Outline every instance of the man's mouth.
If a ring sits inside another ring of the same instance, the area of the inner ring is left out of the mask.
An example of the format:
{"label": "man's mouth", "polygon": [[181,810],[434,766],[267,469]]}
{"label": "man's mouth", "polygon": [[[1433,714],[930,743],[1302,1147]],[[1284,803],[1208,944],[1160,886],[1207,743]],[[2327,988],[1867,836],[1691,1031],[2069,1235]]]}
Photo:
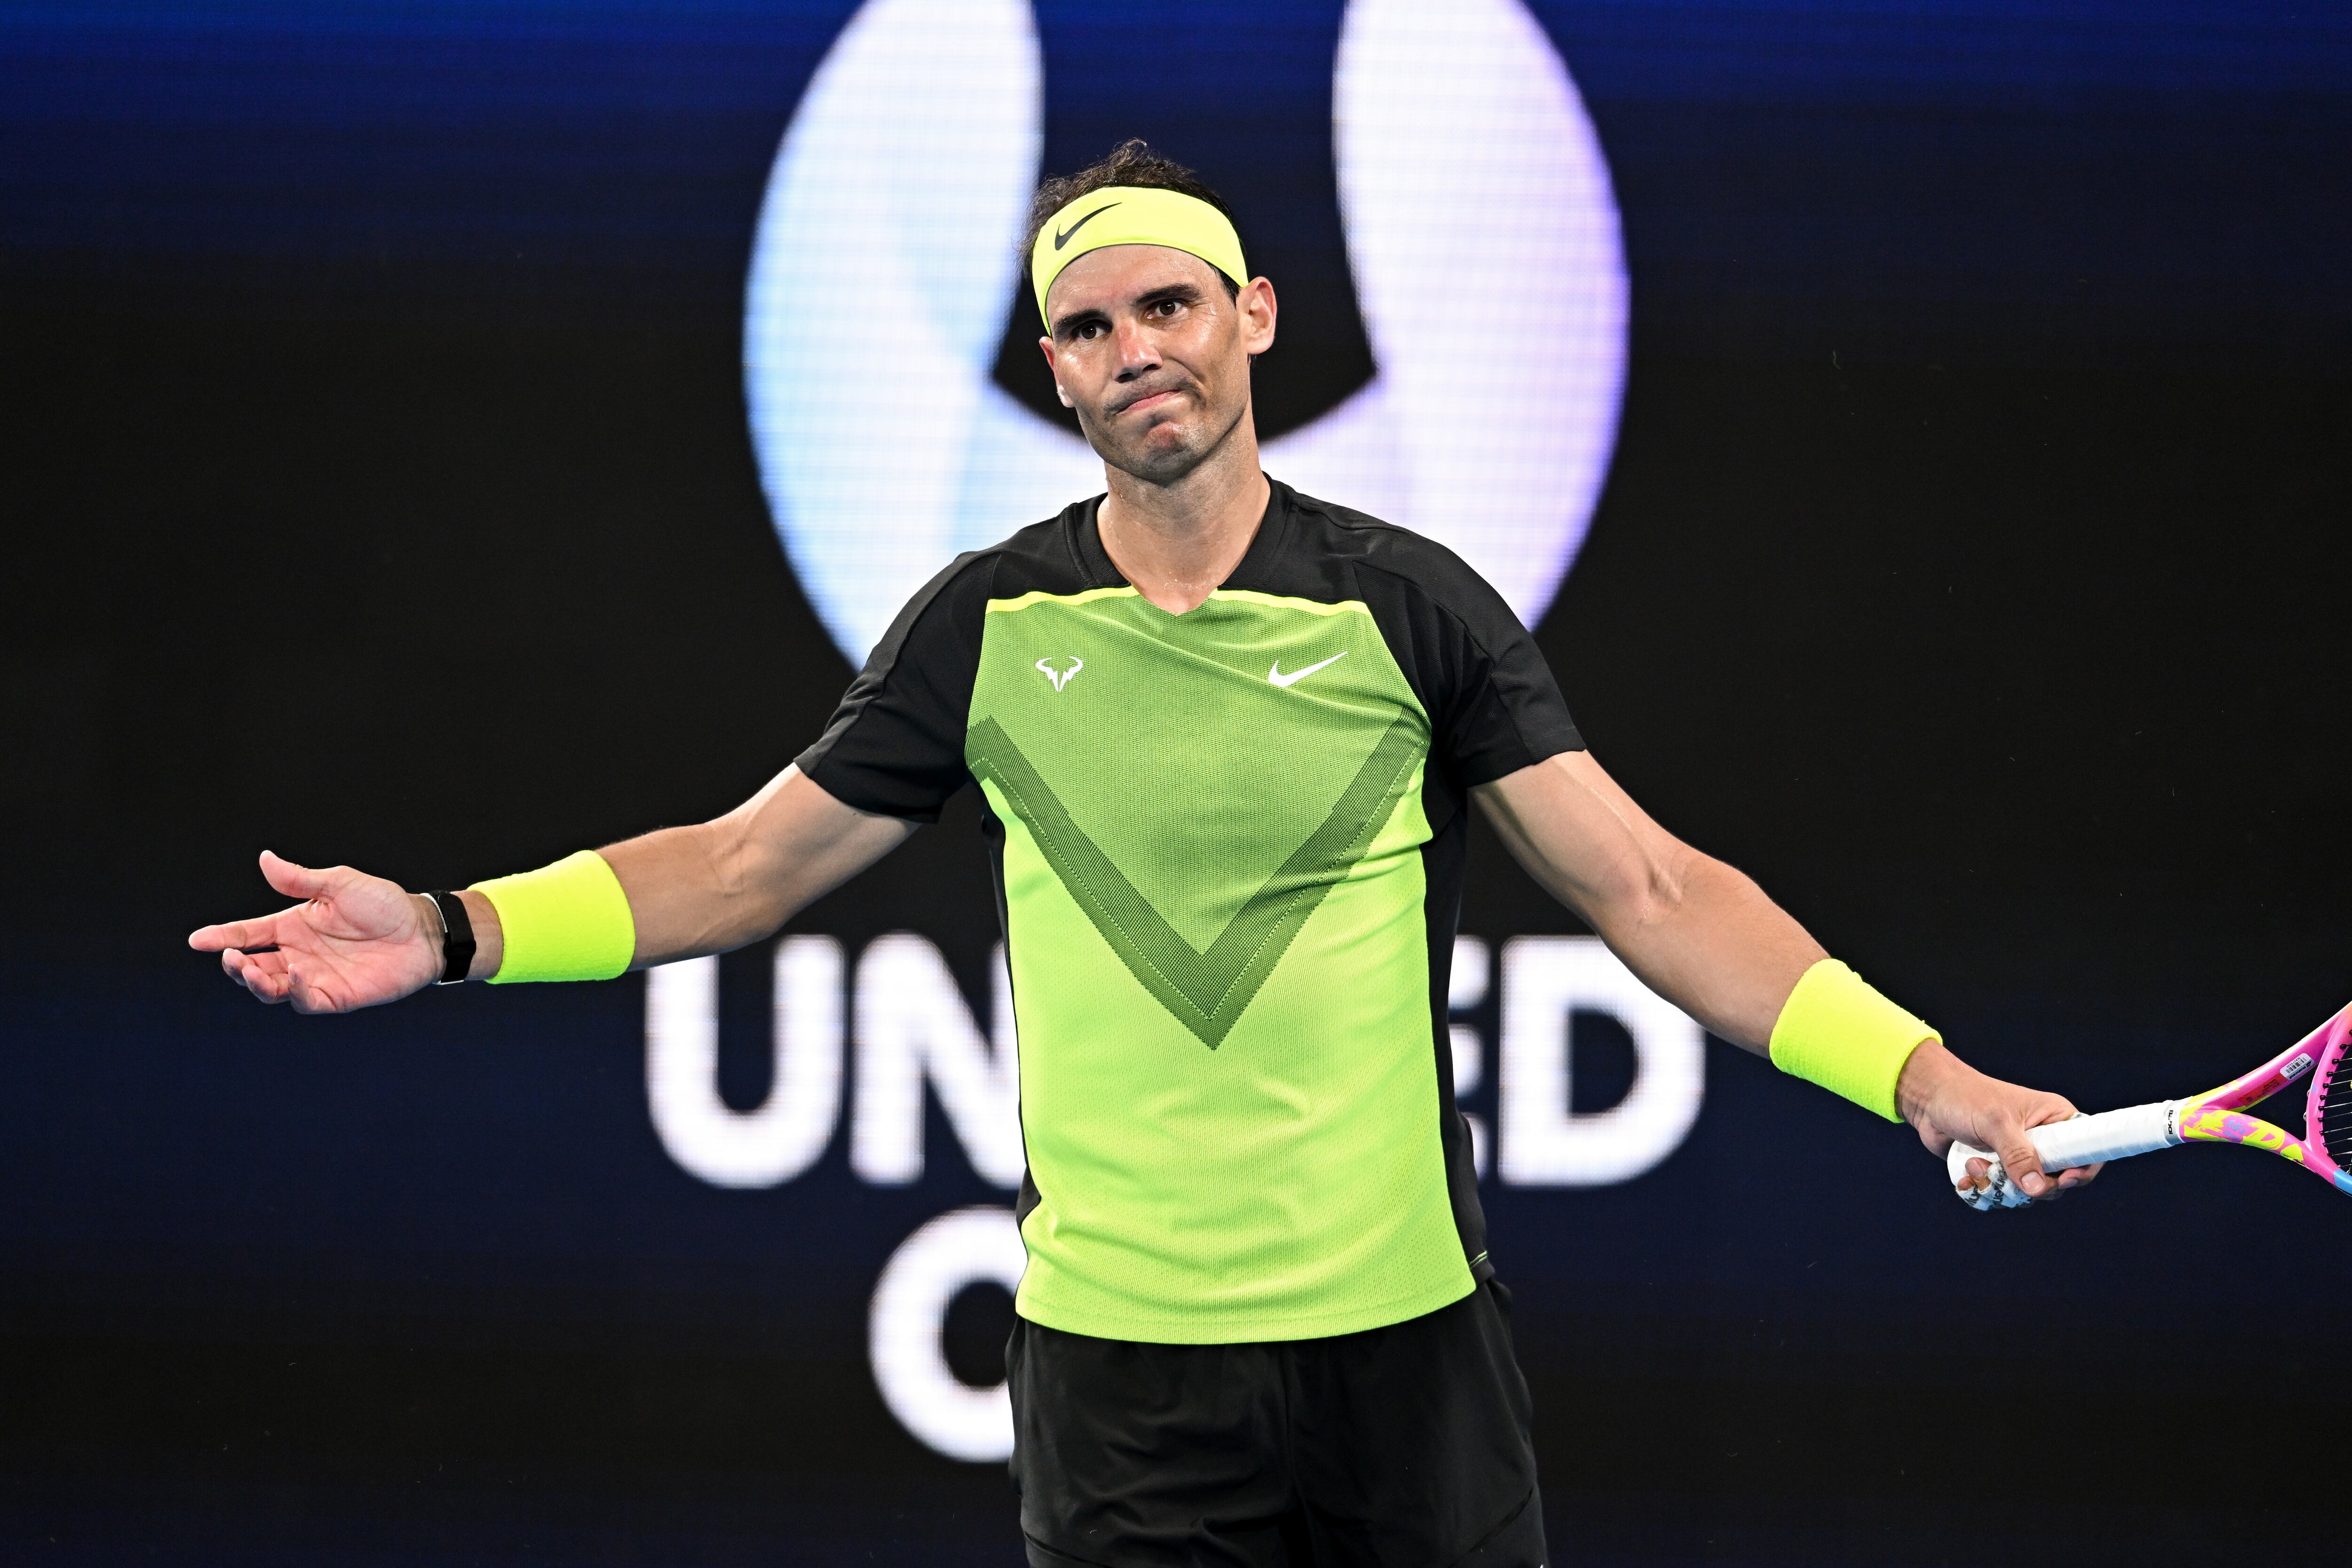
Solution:
{"label": "man's mouth", "polygon": [[1120,405],[1113,410],[1115,417],[1130,412],[1147,411],[1162,405],[1178,395],[1181,389],[1168,388],[1147,393]]}

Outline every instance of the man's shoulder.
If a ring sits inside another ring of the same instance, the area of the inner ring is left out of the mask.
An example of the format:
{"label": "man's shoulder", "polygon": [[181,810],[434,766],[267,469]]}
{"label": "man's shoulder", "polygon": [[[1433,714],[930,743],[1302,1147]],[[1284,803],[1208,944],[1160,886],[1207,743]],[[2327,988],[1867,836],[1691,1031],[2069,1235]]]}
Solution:
{"label": "man's shoulder", "polygon": [[1434,539],[1350,507],[1312,497],[1286,487],[1295,529],[1294,548],[1302,554],[1372,571],[1395,581],[1402,591],[1428,599],[1457,615],[1485,615],[1490,605],[1501,603],[1498,593],[1457,552]]}
{"label": "man's shoulder", "polygon": [[1080,540],[1081,525],[1100,497],[1075,501],[1055,515],[1023,528],[996,542],[959,554],[933,583],[935,590],[953,584],[961,593],[979,592],[988,598],[1016,596],[1028,592],[1076,593],[1098,585],[1099,572],[1090,570]]}
{"label": "man's shoulder", "polygon": [[1094,585],[1078,539],[1078,527],[1098,497],[1073,503],[1054,516],[1025,527],[992,544],[961,552],[940,568],[906,605],[901,616],[919,616],[930,611],[981,607],[987,600],[1034,592],[1075,593]]}

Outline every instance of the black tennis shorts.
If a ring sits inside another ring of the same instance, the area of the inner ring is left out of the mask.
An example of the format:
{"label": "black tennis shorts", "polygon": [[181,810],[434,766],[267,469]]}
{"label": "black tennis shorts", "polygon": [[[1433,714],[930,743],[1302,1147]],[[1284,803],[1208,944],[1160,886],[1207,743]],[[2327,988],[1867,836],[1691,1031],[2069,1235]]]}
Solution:
{"label": "black tennis shorts", "polygon": [[1076,1335],[1019,1320],[1007,1350],[1016,1446],[1012,1466],[1032,1568],[1540,1568],[1547,1559],[1529,1432],[1530,1397],[1511,1350],[1507,1291],[1490,1280],[1462,1300],[1416,1320],[1362,1332],[1314,1340],[1214,1345],[1132,1343]]}

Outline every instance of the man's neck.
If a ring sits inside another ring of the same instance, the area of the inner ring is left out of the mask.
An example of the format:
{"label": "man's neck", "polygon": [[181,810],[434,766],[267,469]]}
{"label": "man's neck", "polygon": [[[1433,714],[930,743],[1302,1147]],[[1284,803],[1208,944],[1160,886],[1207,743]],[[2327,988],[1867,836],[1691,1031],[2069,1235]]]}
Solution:
{"label": "man's neck", "polygon": [[1097,514],[1101,542],[1112,563],[1149,602],[1172,614],[1181,615],[1198,606],[1232,574],[1245,553],[1266,509],[1271,486],[1259,467],[1256,441],[1245,420],[1206,460],[1171,485],[1158,485],[1107,466],[1108,495]]}

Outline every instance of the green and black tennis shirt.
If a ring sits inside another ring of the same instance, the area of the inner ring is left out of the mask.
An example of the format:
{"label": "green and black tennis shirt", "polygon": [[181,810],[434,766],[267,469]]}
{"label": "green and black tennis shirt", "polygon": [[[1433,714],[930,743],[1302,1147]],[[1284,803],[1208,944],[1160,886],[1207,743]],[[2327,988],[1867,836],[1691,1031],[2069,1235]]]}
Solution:
{"label": "green and black tennis shirt", "polygon": [[1034,1322],[1100,1338],[1176,1344],[1309,1339],[1401,1322],[1460,1300],[1487,1270],[1470,1146],[1453,1096],[1447,984],[1463,879],[1467,789],[1581,744],[1547,663],[1501,597],[1454,553],[1424,538],[1276,484],[1259,531],[1226,584],[1181,616],[1157,608],[1124,581],[1100,544],[1097,498],[949,565],[904,607],[799,768],[858,810],[928,821],[967,782],[983,792],[1013,984],[1026,1173],[1018,1208],[1029,1258],[1016,1309]]}

